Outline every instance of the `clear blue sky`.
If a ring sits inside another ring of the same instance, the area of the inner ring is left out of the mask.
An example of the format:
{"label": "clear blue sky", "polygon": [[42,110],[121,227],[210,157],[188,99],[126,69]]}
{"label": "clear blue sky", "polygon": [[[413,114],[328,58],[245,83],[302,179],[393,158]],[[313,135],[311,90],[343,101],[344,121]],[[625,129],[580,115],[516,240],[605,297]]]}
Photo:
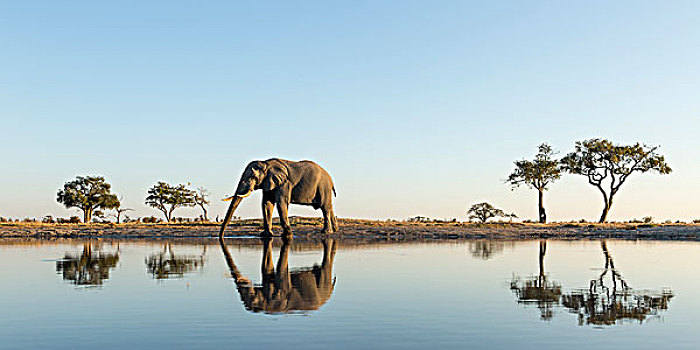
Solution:
{"label": "clear blue sky", "polygon": [[[536,218],[536,192],[525,189],[511,191],[503,182],[516,159],[532,157],[538,144],[546,140],[563,154],[572,149],[574,141],[595,137],[660,145],[674,171],[670,176],[642,175],[631,178],[618,196],[609,218],[619,220],[650,215],[658,219],[700,219],[700,162],[700,27],[697,22],[700,5],[697,1],[533,1],[379,1],[181,2],[7,1],[0,4],[0,106],[1,130],[0,216],[28,217],[76,215],[55,202],[57,189],[77,175],[104,175],[138,217],[159,213],[143,204],[147,189],[158,180],[208,187],[213,194],[212,216],[223,215],[225,204],[217,200],[230,194],[248,161],[273,157],[314,160],[330,170],[337,187],[336,213],[341,217],[402,218],[417,215],[464,219],[467,206],[483,200],[526,218]],[[599,193],[582,178],[569,175],[553,185],[546,198],[551,220],[597,219],[602,205]],[[260,217],[259,193],[244,202],[238,212],[245,217]],[[291,214],[320,215],[312,210],[297,206]],[[175,215],[196,215],[196,210],[181,210]]]}

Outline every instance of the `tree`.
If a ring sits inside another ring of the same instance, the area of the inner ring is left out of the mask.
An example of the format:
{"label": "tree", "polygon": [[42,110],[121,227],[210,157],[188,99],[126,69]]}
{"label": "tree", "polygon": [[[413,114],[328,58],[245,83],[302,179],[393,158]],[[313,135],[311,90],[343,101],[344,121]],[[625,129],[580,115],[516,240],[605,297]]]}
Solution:
{"label": "tree", "polygon": [[59,190],[57,194],[57,201],[62,204],[67,208],[76,207],[83,211],[83,223],[90,223],[93,213],[97,209],[111,209],[119,207],[120,203],[116,195],[110,193],[111,185],[105,182],[104,177],[98,176],[78,176],[75,180],[65,183],[63,189]]}
{"label": "tree", "polygon": [[477,219],[484,223],[490,218],[495,217],[505,217],[506,215],[504,211],[500,209],[494,208],[490,203],[483,202],[471,206],[467,213],[470,220]]}
{"label": "tree", "polygon": [[657,153],[658,146],[651,147],[638,143],[631,145],[618,145],[604,139],[593,138],[589,140],[576,142],[575,151],[568,154],[561,160],[563,170],[573,174],[586,175],[590,184],[598,188],[603,197],[604,205],[599,223],[605,222],[609,211],[613,203],[613,198],[632,173],[637,172],[643,173],[654,170],[660,174],[669,174],[672,170],[666,163],[664,157]]}
{"label": "tree", "polygon": [[539,151],[535,156],[534,161],[524,160],[515,161],[515,170],[509,176],[506,182],[511,184],[515,188],[523,184],[538,191],[539,223],[546,223],[547,219],[543,201],[544,192],[550,184],[561,177],[561,169],[558,161],[553,158],[554,152],[551,146],[543,142],[539,147]]}
{"label": "tree", "polygon": [[171,221],[173,211],[179,207],[195,206],[195,192],[186,188],[184,184],[173,186],[164,182],[160,181],[148,190],[148,196],[144,203],[163,212],[167,222]]}
{"label": "tree", "polygon": [[207,198],[210,194],[208,190],[206,188],[202,187],[198,187],[197,189],[197,193],[195,194],[194,201],[196,205],[200,206],[203,211],[203,218],[205,222],[209,222],[207,215],[207,208],[210,202]]}
{"label": "tree", "polygon": [[114,208],[116,214],[112,214],[112,216],[114,216],[116,220],[116,223],[119,224],[121,220],[121,216],[123,212],[124,213],[128,211],[133,211],[133,209],[129,208],[123,208],[122,209],[121,204],[124,198],[120,197],[119,200],[120,203],[118,207]]}

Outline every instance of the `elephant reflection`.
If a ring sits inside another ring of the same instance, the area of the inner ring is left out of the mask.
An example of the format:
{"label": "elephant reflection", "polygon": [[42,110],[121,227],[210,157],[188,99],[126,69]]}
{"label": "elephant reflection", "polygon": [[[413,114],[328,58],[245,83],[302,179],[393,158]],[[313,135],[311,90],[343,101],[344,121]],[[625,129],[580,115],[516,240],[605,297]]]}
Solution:
{"label": "elephant reflection", "polygon": [[63,279],[77,286],[98,286],[102,285],[104,280],[107,280],[111,269],[115,268],[119,260],[119,250],[115,253],[107,253],[99,251],[93,253],[93,248],[91,243],[84,243],[81,255],[76,254],[66,253],[63,259],[56,262],[56,272],[62,274]]}
{"label": "elephant reflection", "polygon": [[155,279],[159,280],[173,278],[181,278],[187,273],[203,268],[205,262],[206,246],[204,246],[200,256],[176,255],[173,251],[171,244],[169,243],[164,245],[162,252],[148,256],[145,261],[148,273]]}
{"label": "elephant reflection", "polygon": [[511,283],[511,290],[517,295],[519,303],[528,304],[536,304],[541,313],[541,319],[546,320],[552,319],[553,314],[553,306],[559,302],[559,299],[562,294],[561,287],[558,283],[549,281],[545,271],[544,262],[547,244],[546,240],[539,241],[539,274],[529,279],[522,281],[516,278]]}
{"label": "elephant reflection", "polygon": [[253,312],[260,312],[271,314],[301,313],[318,309],[328,301],[334,289],[333,267],[336,250],[336,242],[330,238],[323,241],[323,256],[321,265],[290,271],[288,264],[290,245],[289,241],[283,240],[276,268],[272,258],[272,240],[266,237],[263,241],[263,254],[261,267],[262,273],[262,284],[255,285],[239,271],[223,239],[219,240],[226,261],[237,288],[240,297],[246,309]]}
{"label": "elephant reflection", "polygon": [[[615,267],[613,259],[607,247],[606,241],[602,240],[601,245],[605,260],[605,265],[603,271],[597,279],[590,280],[589,289],[571,292],[562,296],[562,303],[569,311],[578,315],[580,325],[586,324],[593,325],[612,325],[626,321],[637,321],[641,324],[647,317],[657,315],[660,310],[666,310],[673,295],[672,291],[664,290],[660,292],[642,291],[633,290]],[[610,276],[610,285],[606,285],[605,277]]]}

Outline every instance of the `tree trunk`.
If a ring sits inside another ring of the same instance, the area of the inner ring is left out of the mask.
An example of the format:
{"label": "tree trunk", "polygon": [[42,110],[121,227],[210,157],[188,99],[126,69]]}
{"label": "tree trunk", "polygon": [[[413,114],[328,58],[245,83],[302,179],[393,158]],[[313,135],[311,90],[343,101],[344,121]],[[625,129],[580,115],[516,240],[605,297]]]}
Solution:
{"label": "tree trunk", "polygon": [[543,240],[539,242],[539,279],[540,287],[544,287],[545,271],[544,262],[546,251],[546,240]]}
{"label": "tree trunk", "polygon": [[88,209],[83,209],[84,217],[83,219],[84,223],[89,224],[91,220],[92,213],[92,209]]}
{"label": "tree trunk", "polygon": [[599,223],[605,223],[610,207],[608,203],[606,202],[601,215],[600,220],[599,218]]}
{"label": "tree trunk", "polygon": [[612,193],[605,203],[603,210],[603,211],[600,218],[599,223],[603,223],[606,222],[607,216],[612,205],[612,199],[613,201]]}
{"label": "tree trunk", "polygon": [[539,223],[546,223],[547,220],[545,210],[543,203],[543,190],[539,189],[538,192],[538,196],[539,216]]}

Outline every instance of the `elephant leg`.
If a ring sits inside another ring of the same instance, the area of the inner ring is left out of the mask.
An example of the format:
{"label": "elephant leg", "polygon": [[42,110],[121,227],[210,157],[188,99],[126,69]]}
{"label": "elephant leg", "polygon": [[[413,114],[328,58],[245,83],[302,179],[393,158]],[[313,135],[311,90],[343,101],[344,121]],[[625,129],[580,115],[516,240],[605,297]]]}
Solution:
{"label": "elephant leg", "polygon": [[285,237],[289,237],[293,236],[291,227],[289,223],[288,214],[288,203],[282,199],[277,202],[277,208],[280,220],[280,223],[283,229],[284,235]]}
{"label": "elephant leg", "polygon": [[262,276],[270,276],[274,274],[274,265],[272,253],[272,238],[264,238],[263,241],[263,256],[262,260],[261,269]]}
{"label": "elephant leg", "polygon": [[321,208],[323,215],[323,228],[322,232],[325,233],[332,233],[334,232],[331,221],[332,211],[333,210],[325,206]]}
{"label": "elephant leg", "polygon": [[272,218],[274,206],[273,201],[269,197],[264,194],[262,203],[263,219],[263,231],[261,236],[266,237],[273,236],[272,225]]}
{"label": "elephant leg", "polygon": [[333,209],[332,210],[331,208],[330,213],[331,224],[334,232],[337,232],[338,230],[338,225],[336,216]]}

